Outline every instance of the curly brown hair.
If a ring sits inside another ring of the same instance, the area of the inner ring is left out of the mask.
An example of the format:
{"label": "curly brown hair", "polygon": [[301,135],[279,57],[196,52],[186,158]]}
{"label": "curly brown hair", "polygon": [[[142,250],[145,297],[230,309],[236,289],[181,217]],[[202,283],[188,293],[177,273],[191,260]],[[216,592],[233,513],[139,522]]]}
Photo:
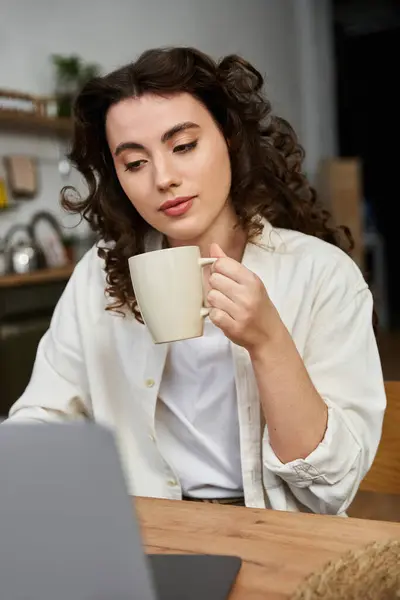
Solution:
{"label": "curly brown hair", "polygon": [[272,113],[270,101],[262,94],[263,77],[253,66],[238,56],[230,55],[217,62],[198,50],[180,47],[145,51],[137,60],[103,77],[96,77],[84,86],[74,103],[74,132],[72,149],[69,158],[85,179],[88,187],[87,198],[76,197],[76,191],[69,187],[62,189],[62,204],[67,210],[82,215],[105,244],[98,248],[99,256],[104,259],[107,282],[107,292],[112,301],[107,309],[119,311],[127,307],[141,320],[128,269],[128,257],[144,252],[144,240],[151,228],[137,212],[119,184],[105,134],[105,119],[110,106],[124,99],[150,93],[162,95],[187,92],[204,104],[216,121],[229,145],[232,175],[230,197],[240,226],[244,228],[250,238],[262,230],[261,218],[266,218],[273,226],[294,230],[320,238],[349,252],[353,247],[349,230],[331,225],[331,215],[317,202],[315,192],[302,172],[304,152],[288,122]]}

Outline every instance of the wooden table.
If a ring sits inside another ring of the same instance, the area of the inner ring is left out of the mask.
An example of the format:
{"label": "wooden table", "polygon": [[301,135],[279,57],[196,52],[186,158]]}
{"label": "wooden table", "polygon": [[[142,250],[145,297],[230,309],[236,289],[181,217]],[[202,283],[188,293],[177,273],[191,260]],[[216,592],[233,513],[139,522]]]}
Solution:
{"label": "wooden table", "polygon": [[400,524],[357,519],[282,512],[186,502],[139,498],[135,501],[147,552],[152,553],[206,553],[236,555],[243,559],[243,565],[230,600],[281,600],[289,598],[301,581],[310,573],[323,566],[327,561],[337,558],[347,550],[357,548],[374,540],[383,541],[400,538]]}

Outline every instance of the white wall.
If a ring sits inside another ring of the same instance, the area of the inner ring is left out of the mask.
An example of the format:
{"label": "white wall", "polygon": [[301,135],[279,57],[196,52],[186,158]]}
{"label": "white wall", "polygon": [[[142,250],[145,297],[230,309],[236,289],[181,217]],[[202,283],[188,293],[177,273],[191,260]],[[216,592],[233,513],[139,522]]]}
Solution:
{"label": "white wall", "polygon": [[[308,57],[319,53],[319,48],[307,42],[307,18],[315,25],[315,3],[319,5],[319,11],[325,14],[330,0],[305,0],[306,20],[296,5],[304,0],[248,0],[244,3],[228,0],[147,0],[143,2],[136,0],[95,0],[59,2],[53,0],[1,0],[0,39],[0,88],[10,88],[41,94],[52,93],[52,72],[49,57],[51,53],[79,53],[85,60],[98,62],[107,71],[134,59],[138,53],[149,47],[181,44],[195,46],[217,57],[234,52],[241,54],[255,64],[267,77],[266,89],[272,100],[276,112],[287,118],[304,137],[303,141],[311,153],[309,167],[311,174],[320,154],[333,151],[333,145],[324,137],[321,145],[320,131],[332,128],[332,111],[328,106],[322,113],[318,125],[313,127],[312,113],[319,112],[323,92],[316,97],[309,91],[310,77],[305,68]],[[0,156],[9,153],[23,153],[36,155],[39,161],[40,191],[37,199],[25,202],[16,212],[0,214],[0,237],[13,222],[26,222],[35,210],[46,209],[57,215],[64,224],[71,224],[71,220],[63,215],[58,207],[59,190],[64,185],[79,182],[75,174],[64,180],[57,173],[57,160],[61,150],[56,141],[24,135],[10,135],[0,131]],[[317,44],[327,47],[326,41],[319,36]],[[312,102],[313,111],[306,110],[305,102]],[[318,75],[314,75],[313,86],[318,86]],[[325,90],[329,89],[322,80],[319,85]]]}
{"label": "white wall", "polygon": [[314,181],[316,173],[320,159],[336,156],[337,148],[335,78],[332,21],[332,9],[330,0],[294,0],[295,25],[297,44],[300,81],[300,126],[298,132],[302,143],[306,150],[305,169],[310,179]]}

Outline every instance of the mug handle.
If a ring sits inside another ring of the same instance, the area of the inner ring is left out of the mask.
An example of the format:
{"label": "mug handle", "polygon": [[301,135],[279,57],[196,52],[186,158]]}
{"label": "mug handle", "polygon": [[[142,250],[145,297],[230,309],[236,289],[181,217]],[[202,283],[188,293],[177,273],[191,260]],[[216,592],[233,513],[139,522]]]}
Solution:
{"label": "mug handle", "polygon": [[[205,266],[214,264],[216,262],[217,258],[200,258],[199,261],[199,265],[201,268]],[[201,317],[206,317],[209,315],[210,309],[207,307],[202,307],[200,313]]]}

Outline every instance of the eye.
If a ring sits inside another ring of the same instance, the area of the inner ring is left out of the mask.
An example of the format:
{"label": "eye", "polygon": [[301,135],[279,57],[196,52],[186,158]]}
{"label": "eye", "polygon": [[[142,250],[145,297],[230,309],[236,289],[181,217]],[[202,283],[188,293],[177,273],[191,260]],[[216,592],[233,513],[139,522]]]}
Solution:
{"label": "eye", "polygon": [[177,145],[173,150],[174,153],[184,153],[188,152],[193,149],[197,146],[198,142],[197,140],[193,140],[195,141],[189,143]]}
{"label": "eye", "polygon": [[140,169],[147,161],[146,161],[142,159],[141,160],[133,161],[125,165],[125,171],[136,171]]}

